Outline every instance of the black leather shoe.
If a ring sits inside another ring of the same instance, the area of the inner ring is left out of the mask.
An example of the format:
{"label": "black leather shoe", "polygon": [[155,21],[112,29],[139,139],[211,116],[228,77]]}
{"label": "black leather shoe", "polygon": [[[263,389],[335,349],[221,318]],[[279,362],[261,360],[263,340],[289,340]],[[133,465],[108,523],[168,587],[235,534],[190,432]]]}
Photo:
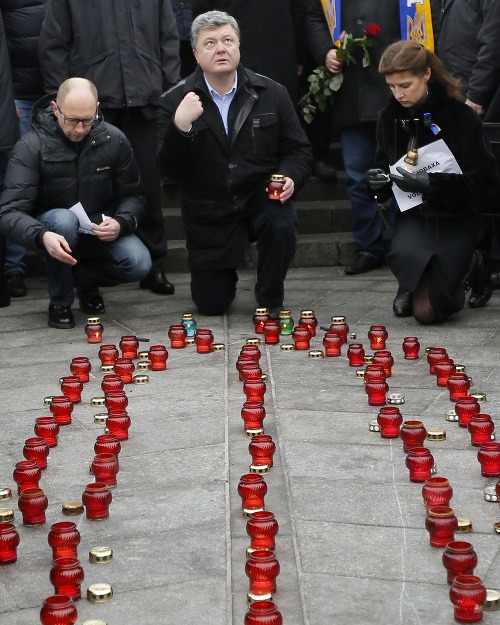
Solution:
{"label": "black leather shoe", "polygon": [[80,302],[80,311],[93,315],[99,315],[105,312],[106,310],[104,302],[98,288],[95,287],[90,289],[86,289],[78,288],[77,291]]}
{"label": "black leather shoe", "polygon": [[396,296],[393,302],[393,306],[392,306],[394,315],[398,317],[407,317],[412,315],[412,293],[401,288],[399,288]]}
{"label": "black leather shoe", "polygon": [[469,298],[469,308],[480,308],[486,305],[486,304],[491,298],[493,293],[493,289],[490,284],[490,286],[485,286],[479,290],[473,290]]}
{"label": "black leather shoe", "polygon": [[335,169],[331,164],[326,161],[318,160],[313,163],[312,172],[315,177],[326,180],[331,180],[337,178],[337,173]]}
{"label": "black leather shoe", "polygon": [[471,266],[465,281],[466,288],[471,288],[471,294],[469,298],[469,307],[474,308],[479,308],[484,306],[489,300],[493,293],[493,289],[490,276],[491,268],[491,261],[488,255],[484,252],[479,250],[475,250],[472,257]]}
{"label": "black leather shoe", "polygon": [[154,293],[166,295],[174,294],[175,290],[174,286],[166,277],[163,271],[156,271],[158,272],[151,273],[142,280],[140,282],[140,288],[146,289],[150,289]]}
{"label": "black leather shoe", "polygon": [[345,267],[344,273],[348,275],[356,275],[365,273],[379,267],[383,264],[383,259],[380,259],[368,253],[364,252],[358,252],[355,257],[351,264]]}
{"label": "black leather shoe", "polygon": [[75,327],[75,323],[72,311],[70,306],[55,306],[51,301],[49,305],[48,322],[48,326],[53,328],[64,329],[70,329]]}
{"label": "black leather shoe", "polygon": [[24,282],[24,277],[22,271],[15,271],[5,274],[7,290],[8,294],[12,297],[22,297],[26,296],[27,292],[26,286]]}
{"label": "black leather shoe", "polygon": [[0,285],[0,308],[4,308],[10,306],[10,296],[7,291],[5,283],[4,285]]}
{"label": "black leather shoe", "polygon": [[493,267],[493,269],[490,274],[490,281],[491,285],[494,289],[500,287],[500,268],[496,262],[494,269]]}

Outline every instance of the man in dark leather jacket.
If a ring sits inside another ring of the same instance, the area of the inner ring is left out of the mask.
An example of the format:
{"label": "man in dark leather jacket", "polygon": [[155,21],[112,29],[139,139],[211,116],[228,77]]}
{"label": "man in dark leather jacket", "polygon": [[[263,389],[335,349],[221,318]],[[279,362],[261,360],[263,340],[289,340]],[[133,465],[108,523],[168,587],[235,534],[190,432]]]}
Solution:
{"label": "man in dark leather jacket", "polygon": [[[49,275],[49,327],[72,328],[75,324],[71,308],[74,298],[73,288],[75,279],[82,311],[92,314],[100,314],[106,310],[97,287],[141,280],[151,268],[151,258],[145,245],[133,234],[144,211],[144,193],[138,168],[128,141],[121,131],[103,121],[99,113],[96,88],[89,80],[73,77],[62,84],[55,99],[49,96],[39,101],[33,111],[33,129],[19,140],[15,147],[7,169],[3,193],[0,200],[0,230],[19,244],[43,252]],[[79,202],[92,223],[91,232],[80,232],[78,216],[69,209]]]}

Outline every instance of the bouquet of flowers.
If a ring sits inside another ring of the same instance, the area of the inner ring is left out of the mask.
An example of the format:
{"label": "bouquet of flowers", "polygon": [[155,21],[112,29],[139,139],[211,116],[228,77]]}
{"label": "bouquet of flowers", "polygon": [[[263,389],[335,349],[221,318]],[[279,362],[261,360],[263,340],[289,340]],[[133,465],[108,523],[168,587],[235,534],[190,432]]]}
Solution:
{"label": "bouquet of flowers", "polygon": [[[303,96],[299,103],[304,118],[307,123],[311,123],[318,109],[322,112],[326,111],[327,102],[333,95],[333,93],[339,90],[343,82],[343,72],[333,74],[323,65],[313,70],[312,74],[307,79],[310,84],[309,92]],[[372,22],[364,31],[363,37],[355,38],[350,34],[342,33],[340,39],[335,43],[337,60],[347,63],[357,63],[353,53],[359,48],[363,49],[362,67],[366,69],[370,64],[369,48],[374,47],[378,43],[377,39],[380,35],[380,27]]]}

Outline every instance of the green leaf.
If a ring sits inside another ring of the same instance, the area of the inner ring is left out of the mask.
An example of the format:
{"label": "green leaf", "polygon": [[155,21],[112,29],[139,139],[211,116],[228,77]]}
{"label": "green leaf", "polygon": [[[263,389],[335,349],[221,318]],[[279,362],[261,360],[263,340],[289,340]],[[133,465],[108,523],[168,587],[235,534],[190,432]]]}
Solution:
{"label": "green leaf", "polygon": [[311,86],[311,92],[312,94],[316,94],[320,91],[320,87],[318,83],[312,83]]}
{"label": "green leaf", "polygon": [[323,102],[318,102],[318,107],[321,112],[325,112],[326,108],[326,104],[323,100]]}
{"label": "green leaf", "polygon": [[344,79],[343,73],[341,72],[330,77],[330,78],[327,84],[332,91],[338,91],[340,88],[343,82],[343,77]]}

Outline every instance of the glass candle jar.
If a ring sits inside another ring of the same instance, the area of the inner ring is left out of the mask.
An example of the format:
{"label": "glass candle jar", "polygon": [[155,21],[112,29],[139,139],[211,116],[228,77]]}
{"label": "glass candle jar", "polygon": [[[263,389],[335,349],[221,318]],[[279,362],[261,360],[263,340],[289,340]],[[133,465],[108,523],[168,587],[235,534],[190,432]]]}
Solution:
{"label": "glass candle jar", "polygon": [[115,365],[116,360],[119,356],[119,352],[115,344],[104,344],[99,347],[98,357],[103,366]]}
{"label": "glass candle jar", "polygon": [[417,337],[405,337],[403,341],[402,347],[405,359],[418,359],[419,356],[420,344]]}
{"label": "glass candle jar", "polygon": [[91,364],[89,358],[85,357],[74,357],[71,362],[70,366],[70,370],[72,374],[80,379],[82,383],[87,383],[89,380],[89,376],[91,369]]}
{"label": "glass candle jar", "polygon": [[487,441],[481,445],[477,455],[478,460],[481,465],[481,475],[487,477],[496,477],[500,476],[500,442]]}
{"label": "glass candle jar", "polygon": [[280,174],[271,174],[271,181],[267,184],[266,190],[268,194],[268,198],[272,200],[279,201],[282,193],[285,182],[285,176]]}
{"label": "glass candle jar", "polygon": [[403,446],[404,452],[408,453],[412,447],[421,447],[427,435],[427,432],[421,421],[415,420],[408,420],[403,423],[400,432],[400,436],[403,442]]}
{"label": "glass candle jar", "polygon": [[112,390],[105,392],[105,405],[107,409],[109,414],[110,414],[122,411],[126,409],[128,405],[128,399],[126,394],[124,390]]}
{"label": "glass candle jar", "polygon": [[173,349],[180,349],[186,347],[187,333],[186,328],[181,324],[172,324],[168,332],[168,336],[170,340],[172,350]]}
{"label": "glass candle jar", "polygon": [[281,328],[279,323],[276,319],[272,319],[268,318],[264,323],[262,330],[262,334],[264,335],[266,344],[279,344],[280,332]]}
{"label": "glass candle jar", "polygon": [[97,482],[101,482],[105,484],[109,487],[115,487],[117,483],[116,477],[119,470],[119,465],[117,457],[113,454],[109,453],[103,453],[101,454],[96,454],[91,464],[92,473],[95,477]]}
{"label": "glass candle jar", "polygon": [[57,437],[59,433],[60,428],[57,422],[53,416],[36,417],[34,431],[37,437],[43,437],[49,448],[56,447],[58,441]]}
{"label": "glass candle jar", "polygon": [[384,368],[385,376],[386,378],[391,377],[392,373],[392,367],[394,363],[394,360],[390,351],[386,350],[376,350],[373,356],[373,365],[379,365]]}
{"label": "glass candle jar", "polygon": [[325,335],[322,342],[325,349],[325,356],[330,357],[337,357],[341,356],[341,348],[344,342],[342,336],[338,333],[329,331]]}
{"label": "glass candle jar", "polygon": [[441,347],[433,347],[428,350],[427,356],[427,360],[429,367],[430,374],[434,374],[434,367],[436,362],[444,358],[449,358],[445,348]]}
{"label": "glass candle jar", "polygon": [[272,598],[272,593],[276,591],[276,579],[280,571],[280,565],[273,552],[266,550],[257,550],[250,553],[245,565],[245,572],[250,581],[250,585],[249,600],[256,600],[260,598]]}
{"label": "glass candle jar", "polygon": [[467,574],[472,575],[478,562],[478,558],[471,543],[463,541],[451,541],[445,548],[442,558],[443,565],[447,571],[447,578],[448,584],[452,584],[456,576],[460,574]]}
{"label": "glass candle jar", "polygon": [[437,361],[434,365],[434,373],[436,376],[436,381],[438,386],[443,387],[447,387],[447,383],[451,375],[456,372],[456,368],[453,360],[449,358],[444,358]]}
{"label": "glass candle jar", "polygon": [[399,409],[397,406],[382,406],[377,417],[377,421],[380,426],[380,433],[382,438],[399,438],[400,428],[403,421],[403,418]]}
{"label": "glass candle jar", "polygon": [[41,488],[24,488],[20,494],[18,501],[18,507],[22,514],[23,520],[23,524],[29,526],[36,526],[45,524],[46,520],[45,511],[48,506],[48,500]]}
{"label": "glass candle jar", "polygon": [[131,359],[121,357],[118,357],[114,365],[114,372],[119,375],[121,379],[124,384],[131,384],[133,380],[133,375],[135,368],[135,366]]}
{"label": "glass candle jar", "polygon": [[214,338],[212,332],[208,329],[201,328],[203,329],[197,329],[195,335],[194,340],[196,345],[196,349],[198,353],[210,353],[214,342]]}
{"label": "glass candle jar", "polygon": [[82,501],[85,507],[86,513],[86,517],[90,520],[101,520],[107,518],[109,515],[109,506],[112,500],[112,495],[106,484],[101,482],[96,482],[87,485],[82,495]]}
{"label": "glass candle jar", "polygon": [[265,322],[269,317],[269,310],[266,308],[256,308],[255,313],[253,317],[254,328],[256,333],[262,334],[263,326]]}
{"label": "glass candle jar", "polygon": [[368,364],[365,368],[363,375],[363,380],[364,378],[365,383],[370,380],[383,377],[385,381],[385,372],[384,368],[380,365],[372,364]]}
{"label": "glass candle jar", "polygon": [[17,561],[17,548],[20,542],[19,534],[12,523],[0,523],[0,564],[10,564]]}
{"label": "glass candle jar", "polygon": [[85,333],[87,337],[87,342],[93,344],[101,343],[103,335],[103,326],[100,321],[99,317],[89,317],[86,324],[85,329]]}
{"label": "glass candle jar", "polygon": [[266,387],[265,383],[261,380],[256,380],[248,379],[243,384],[243,390],[248,400],[263,399],[264,395],[266,391]]}
{"label": "glass candle jar", "polygon": [[302,326],[295,326],[292,332],[292,337],[294,341],[296,351],[297,350],[309,350],[311,337],[310,331],[308,327]]}
{"label": "glass candle jar", "polygon": [[182,313],[182,319],[181,323],[185,329],[187,337],[194,337],[196,330],[197,326],[196,322],[192,313]]}
{"label": "glass candle jar", "polygon": [[470,385],[470,381],[468,377],[465,373],[455,373],[450,375],[447,382],[447,387],[449,391],[450,400],[455,402],[462,397],[467,396]]}
{"label": "glass candle jar", "polygon": [[466,623],[471,623],[480,622],[483,618],[483,614],[484,604],[486,600],[486,590],[479,577],[473,575],[461,574],[455,577],[450,590],[450,599],[454,607],[454,617],[457,622]]}
{"label": "glass candle jar", "polygon": [[386,341],[388,337],[388,333],[384,325],[372,325],[368,332],[368,338],[370,342],[370,348],[374,350],[385,349]]}
{"label": "glass candle jar", "polygon": [[73,625],[77,622],[78,614],[77,609],[70,597],[63,595],[54,595],[49,597],[48,597],[43,601],[43,605],[40,611],[40,621],[42,625]]}
{"label": "glass candle jar", "polygon": [[273,602],[260,600],[250,603],[247,614],[245,616],[244,625],[283,625],[283,618],[277,607]]}
{"label": "glass candle jar", "polygon": [[480,446],[491,441],[491,435],[493,434],[495,427],[490,416],[484,413],[480,413],[472,416],[468,424],[468,430],[471,436],[471,444],[474,446]]}
{"label": "glass candle jar", "polygon": [[422,494],[426,509],[436,506],[448,506],[453,496],[453,491],[448,479],[437,476],[430,477],[426,480],[422,489]]}
{"label": "glass candle jar", "polygon": [[290,310],[283,310],[279,312],[279,317],[280,333],[283,335],[291,335],[294,327],[294,321]]}
{"label": "glass candle jar", "polygon": [[240,351],[240,357],[247,356],[251,356],[255,362],[259,363],[261,358],[261,351],[257,345],[249,344],[244,344]]}
{"label": "glass candle jar", "polygon": [[34,460],[24,460],[16,463],[13,474],[13,478],[18,486],[18,494],[21,494],[22,490],[29,488],[37,488],[42,475],[42,471]]}
{"label": "glass candle jar", "polygon": [[50,580],[53,585],[56,594],[67,596],[74,600],[80,599],[81,595],[81,585],[84,579],[84,571],[76,557],[62,557],[54,560],[53,566],[50,572]]}
{"label": "glass candle jar", "polygon": [[103,376],[101,383],[101,388],[104,393],[107,393],[111,391],[119,391],[124,389],[124,384],[121,378],[118,374],[107,374]]}
{"label": "glass candle jar", "polygon": [[347,341],[347,336],[349,332],[349,327],[344,316],[332,316],[331,319],[329,331],[332,332],[337,332],[342,338],[344,343],[348,342]]}
{"label": "glass candle jar", "polygon": [[32,437],[27,439],[26,438],[23,450],[23,455],[28,460],[34,460],[43,471],[47,466],[47,459],[49,452],[49,447],[43,437]]}
{"label": "glass candle jar", "polygon": [[248,362],[244,362],[239,371],[239,377],[240,381],[244,381],[250,379],[261,379],[263,372],[259,365],[252,359],[252,360]]}
{"label": "glass candle jar", "polygon": [[61,392],[65,395],[71,400],[73,404],[81,402],[81,394],[83,390],[83,384],[80,379],[76,376],[64,376],[60,381]]}
{"label": "glass candle jar", "polygon": [[481,409],[479,403],[476,398],[471,395],[467,395],[458,399],[455,405],[455,411],[458,417],[458,422],[460,427],[467,427],[472,415],[480,413]]}
{"label": "glass candle jar", "polygon": [[250,473],[267,473],[273,465],[273,457],[276,450],[276,446],[271,436],[264,434],[260,434],[252,437],[252,439],[249,444],[249,452],[252,458],[252,463],[250,466]]}
{"label": "glass candle jar", "polygon": [[347,356],[349,363],[350,367],[358,366],[362,366],[364,363],[365,351],[362,344],[358,343],[353,343],[348,346],[347,352]]}
{"label": "glass candle jar", "polygon": [[[258,365],[259,363],[255,359],[252,354],[248,353],[240,353],[237,359],[235,364],[236,370],[240,373],[242,368],[245,364],[249,364]],[[241,375],[239,375],[240,382],[242,380]]]}
{"label": "glass candle jar", "polygon": [[380,376],[369,380],[365,384],[365,391],[368,396],[368,404],[372,406],[380,406],[385,405],[386,401],[386,395],[389,389],[389,387],[384,378]]}
{"label": "glass candle jar", "polygon": [[244,516],[264,509],[264,498],[267,492],[267,485],[262,475],[250,473],[242,475],[238,486],[238,493],[242,499],[242,505]]}
{"label": "glass candle jar", "polygon": [[109,434],[115,435],[119,441],[128,440],[128,431],[131,425],[131,420],[129,416],[125,410],[113,413],[109,415],[106,420],[106,426],[108,430]]}
{"label": "glass candle jar", "polygon": [[97,436],[94,447],[95,454],[109,453],[113,454],[118,458],[119,454],[121,450],[121,444],[116,436],[112,434],[103,434]]}
{"label": "glass candle jar", "polygon": [[453,509],[447,506],[434,506],[428,509],[425,522],[425,526],[430,536],[430,545],[436,547],[444,547],[450,542],[454,541],[454,534],[458,528],[458,520],[454,513]]}
{"label": "glass candle jar", "polygon": [[80,533],[75,523],[67,521],[52,523],[48,536],[48,545],[52,548],[53,560],[60,558],[76,558],[78,546],[80,543]]}
{"label": "glass candle jar", "polygon": [[310,332],[310,336],[313,337],[316,335],[316,330],[318,323],[315,314],[314,310],[302,310],[300,314],[298,322],[298,326],[308,328]]}
{"label": "glass candle jar", "polygon": [[135,335],[125,335],[121,337],[119,343],[119,347],[121,351],[123,358],[133,359],[137,358],[137,355],[139,347],[139,342]]}
{"label": "glass candle jar", "polygon": [[151,363],[151,370],[155,371],[166,370],[167,368],[168,351],[164,345],[151,345],[149,351],[149,359]]}
{"label": "glass candle jar", "polygon": [[262,550],[275,551],[275,538],[279,530],[279,525],[273,513],[269,511],[262,510],[251,514],[246,526],[246,530],[251,540],[250,546],[247,550],[247,553],[258,550]]}
{"label": "glass candle jar", "polygon": [[241,411],[241,416],[244,422],[245,432],[247,436],[252,436],[264,433],[263,423],[266,413],[262,400],[246,400]]}
{"label": "glass candle jar", "polygon": [[412,447],[408,452],[405,463],[409,471],[410,482],[424,482],[431,477],[431,470],[434,465],[434,459],[429,449],[422,447]]}
{"label": "glass candle jar", "polygon": [[53,396],[50,406],[50,411],[56,420],[59,425],[66,425],[71,423],[72,419],[72,414],[74,406],[69,397],[64,395],[62,396]]}

